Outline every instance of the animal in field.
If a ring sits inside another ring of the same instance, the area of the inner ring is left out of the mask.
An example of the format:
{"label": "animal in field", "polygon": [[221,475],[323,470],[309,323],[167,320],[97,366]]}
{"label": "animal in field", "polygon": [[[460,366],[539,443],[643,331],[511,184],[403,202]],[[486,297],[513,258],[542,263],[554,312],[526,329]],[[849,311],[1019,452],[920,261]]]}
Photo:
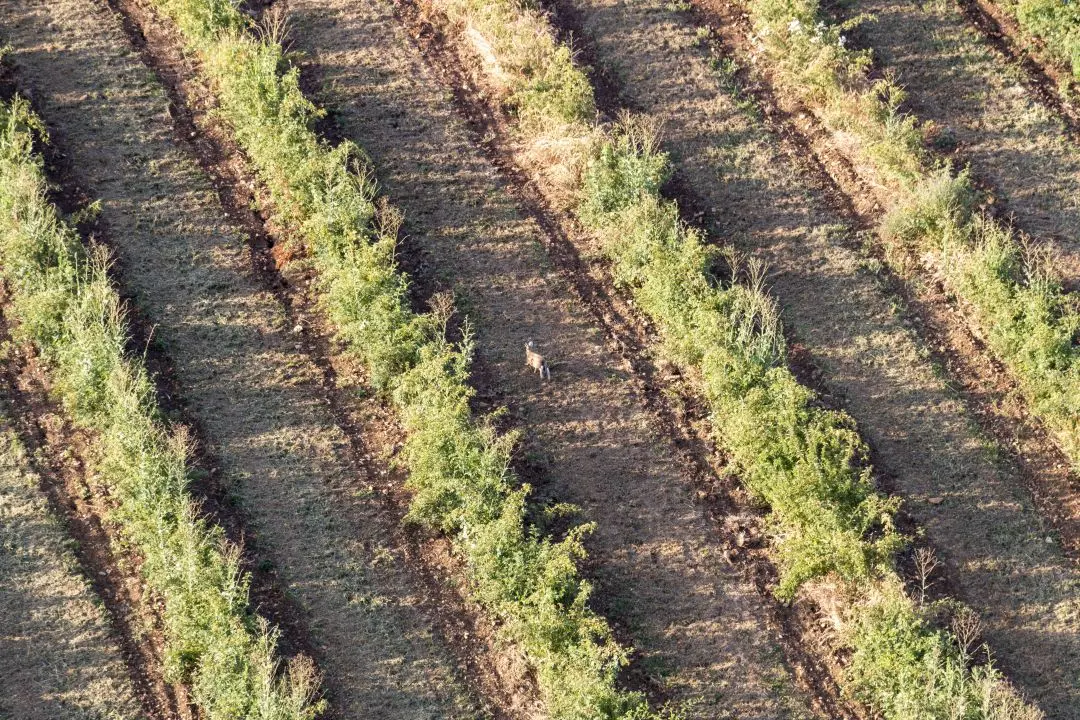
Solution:
{"label": "animal in field", "polygon": [[529,340],[525,347],[525,353],[526,365],[538,372],[542,380],[550,380],[550,372],[548,364],[543,355],[536,351],[536,346],[533,340]]}

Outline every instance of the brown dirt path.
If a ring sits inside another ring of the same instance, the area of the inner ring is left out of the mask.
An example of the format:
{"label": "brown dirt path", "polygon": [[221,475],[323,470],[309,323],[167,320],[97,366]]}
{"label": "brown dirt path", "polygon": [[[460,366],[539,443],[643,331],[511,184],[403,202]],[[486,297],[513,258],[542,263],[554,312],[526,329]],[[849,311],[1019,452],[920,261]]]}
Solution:
{"label": "brown dirt path", "polygon": [[[0,716],[30,720],[133,720],[144,717],[121,654],[101,604],[71,552],[69,539],[50,509],[46,499],[7,418],[0,414]],[[0,401],[0,413],[7,412]]]}
{"label": "brown dirt path", "polygon": [[920,119],[936,123],[946,150],[953,144],[963,161],[970,161],[975,176],[994,191],[999,213],[1014,219],[1017,227],[1053,248],[1060,256],[1055,264],[1071,289],[1080,289],[1080,145],[1069,139],[1061,119],[1037,100],[1024,85],[1020,70],[991,48],[985,38],[968,24],[961,9],[951,0],[918,3],[893,0],[860,0],[850,11],[872,13],[878,20],[864,24],[858,32],[861,41],[873,49],[881,67],[896,71],[899,82],[908,90],[911,109]]}
{"label": "brown dirt path", "polygon": [[671,10],[664,1],[572,0],[558,3],[567,24],[590,42],[594,58],[628,105],[651,115],[664,126],[664,146],[672,152],[677,168],[677,184],[704,212],[703,219],[717,235],[769,261],[772,285],[794,340],[805,345],[833,398],[853,415],[874,450],[875,464],[945,559],[955,591],[982,614],[988,641],[1012,677],[1056,718],[1080,718],[1080,575],[1055,542],[1047,543],[1048,530],[1010,466],[992,460],[964,410],[935,371],[925,350],[895,310],[854,247],[851,235],[791,159],[724,92],[687,14]]}
{"label": "brown dirt path", "polygon": [[[511,201],[503,182],[470,140],[447,95],[392,15],[392,5],[371,0],[290,0],[293,47],[312,55],[312,66],[304,71],[322,88],[317,99],[328,106],[338,129],[370,152],[386,196],[406,212],[404,262],[434,276],[434,284],[454,288],[477,333],[481,392],[497,395],[526,432],[526,456],[544,469],[540,496],[582,505],[586,519],[598,521],[598,531],[586,541],[590,554],[588,573],[598,586],[597,605],[641,653],[632,672],[665,700],[697,702],[690,717],[776,718],[804,715],[765,623],[768,611],[752,585],[725,564],[712,525],[684,485],[686,464],[677,460],[670,440],[660,435],[634,380],[543,255],[540,230]],[[552,361],[552,381],[543,384],[524,367],[523,345],[534,338]]]}
{"label": "brown dirt path", "polygon": [[394,526],[377,494],[356,492],[364,477],[350,459],[348,442],[326,407],[318,370],[297,344],[282,307],[254,275],[244,238],[228,220],[205,176],[174,141],[166,99],[156,80],[129,45],[117,17],[102,3],[92,0],[0,1],[0,34],[12,45],[16,79],[29,91],[81,186],[103,202],[102,223],[119,256],[122,276],[145,318],[156,324],[154,337],[175,365],[176,379],[210,444],[209,455],[220,460],[222,475],[246,513],[248,532],[303,617],[333,706],[331,717],[427,718],[471,717],[477,713],[445,648],[434,634],[419,583],[401,561],[397,548],[387,546],[387,527]]}

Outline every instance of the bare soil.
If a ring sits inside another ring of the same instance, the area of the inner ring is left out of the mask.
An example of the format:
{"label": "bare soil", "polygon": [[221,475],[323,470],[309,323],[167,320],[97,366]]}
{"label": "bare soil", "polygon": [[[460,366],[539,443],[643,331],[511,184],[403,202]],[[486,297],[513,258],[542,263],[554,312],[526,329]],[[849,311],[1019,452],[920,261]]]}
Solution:
{"label": "bare soil", "polygon": [[[596,606],[638,650],[627,679],[659,700],[692,701],[692,717],[787,717],[806,714],[769,628],[768,602],[723,557],[724,546],[688,486],[695,472],[661,429],[644,396],[644,388],[544,254],[545,232],[511,198],[512,192],[470,137],[449,96],[393,15],[392,4],[291,1],[292,46],[311,56],[303,72],[318,101],[330,108],[332,126],[370,152],[385,195],[407,213],[401,259],[431,289],[452,288],[477,335],[478,347],[476,382],[484,405],[506,404],[511,423],[525,431],[522,460],[541,500],[576,502],[599,527],[587,542],[590,554],[587,573],[597,584]],[[552,381],[543,383],[524,366],[524,343],[533,338],[551,361]]]}
{"label": "bare soil", "polygon": [[103,606],[73,552],[73,542],[52,510],[26,452],[6,415],[10,411],[4,398],[0,400],[0,585],[0,716],[33,720],[134,720],[145,716],[116,633]]}
{"label": "bare soil", "polygon": [[1028,34],[1020,28],[1016,20],[1003,9],[999,3],[989,0],[958,0],[958,4],[970,23],[980,31],[996,50],[1024,71],[1029,89],[1069,121],[1074,137],[1080,134],[1080,106],[1077,102],[1080,85],[1073,75],[1070,68],[1050,56],[1041,40]]}
{"label": "bare soil", "polygon": [[1055,717],[1075,717],[1080,680],[1074,670],[1080,647],[1080,609],[1077,572],[1036,510],[1016,468],[995,458],[991,447],[932,361],[932,355],[875,277],[873,258],[861,253],[847,215],[806,174],[806,163],[783,152],[783,144],[734,102],[721,78],[709,68],[709,52],[696,35],[691,16],[658,1],[629,4],[615,0],[575,0],[557,3],[563,24],[590,44],[592,61],[620,94],[621,103],[654,117],[664,128],[664,147],[671,151],[677,167],[676,188],[689,199],[713,234],[770,262],[772,290],[781,303],[792,342],[805,348],[808,362],[820,371],[820,385],[829,391],[827,399],[851,412],[871,446],[882,482],[905,498],[905,507],[946,561],[947,573],[959,596],[982,614],[987,640],[1013,679]]}
{"label": "bare soil", "polygon": [[[128,43],[120,23],[109,8],[91,0],[68,2],[3,2],[0,31],[13,46],[17,76],[47,120],[56,145],[69,162],[78,183],[103,203],[101,225],[120,259],[119,274],[145,317],[155,324],[154,340],[174,363],[177,382],[208,440],[207,455],[219,459],[222,480],[246,514],[245,530],[264,554],[259,562],[274,575],[304,618],[336,717],[371,715],[382,717],[468,717],[480,712],[431,618],[436,611],[426,600],[423,583],[405,566],[400,538],[387,530],[398,525],[373,478],[354,459],[349,440],[335,422],[322,386],[322,376],[295,333],[285,308],[264,285],[252,265],[245,238],[190,155],[174,141],[170,108],[162,88]],[[386,470],[376,457],[371,467]]]}

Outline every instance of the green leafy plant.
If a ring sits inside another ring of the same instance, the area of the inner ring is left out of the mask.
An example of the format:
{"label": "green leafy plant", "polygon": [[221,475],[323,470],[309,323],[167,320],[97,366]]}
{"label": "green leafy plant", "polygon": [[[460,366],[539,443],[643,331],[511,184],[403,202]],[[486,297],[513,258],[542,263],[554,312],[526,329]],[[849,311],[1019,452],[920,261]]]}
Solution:
{"label": "green leafy plant", "polygon": [[1066,67],[1070,68],[1074,78],[1080,81],[1080,5],[1069,0],[1002,0],[1001,4],[1017,21],[1021,29],[1026,33],[1042,41],[1052,57]]}

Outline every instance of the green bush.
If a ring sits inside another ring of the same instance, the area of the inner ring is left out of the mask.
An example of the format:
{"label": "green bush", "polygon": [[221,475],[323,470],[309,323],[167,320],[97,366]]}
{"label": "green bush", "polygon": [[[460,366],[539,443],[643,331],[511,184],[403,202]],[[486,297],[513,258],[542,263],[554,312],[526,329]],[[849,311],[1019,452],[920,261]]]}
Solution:
{"label": "green bush", "polygon": [[[414,494],[408,519],[447,532],[464,561],[473,596],[501,621],[506,636],[520,645],[533,669],[551,717],[577,719],[645,717],[643,696],[615,689],[615,678],[629,652],[616,643],[606,622],[586,606],[591,588],[578,574],[577,563],[584,555],[581,539],[591,526],[580,526],[559,542],[540,536],[526,523],[527,486],[522,486],[508,466],[515,436],[499,436],[487,421],[474,418],[468,406],[473,392],[467,384],[472,346],[469,336],[457,347],[444,339],[448,308],[423,315],[414,314],[407,303],[408,281],[394,263],[397,219],[392,211],[375,207],[375,192],[362,150],[347,142],[331,148],[311,130],[320,113],[300,92],[296,69],[289,66],[278,43],[266,32],[257,37],[225,0],[158,0],[158,4],[176,23],[213,84],[219,103],[218,114],[226,121],[272,196],[271,211],[303,240],[317,272],[321,303],[340,339],[363,362],[375,384],[396,405],[407,437],[400,457]],[[561,94],[532,83],[530,92],[543,92],[545,107],[559,107],[577,91]]]}
{"label": "green bush", "polygon": [[706,247],[699,233],[680,222],[676,203],[660,200],[657,181],[667,175],[666,159],[648,138],[648,130],[631,123],[620,126],[596,151],[583,177],[582,221],[601,236],[618,282],[630,289],[642,310],[654,321],[670,357],[693,370],[707,402],[718,439],[731,454],[747,487],[769,505],[781,571],[779,594],[788,599],[805,581],[835,572],[848,581],[864,581],[886,565],[902,540],[891,530],[894,504],[875,493],[866,462],[867,451],[848,416],[818,407],[812,392],[798,384],[787,368],[781,325],[774,303],[761,292],[759,268],[750,264],[747,284],[736,255]]}
{"label": "green bush", "polygon": [[990,348],[1012,368],[1035,413],[1054,431],[1066,455],[1076,463],[1080,457],[1080,349],[1073,343],[1080,328],[1080,309],[1064,291],[1052,268],[1052,260],[1020,242],[1010,230],[974,211],[976,196],[966,171],[954,177],[946,168],[930,174],[909,198],[892,209],[882,222],[882,234],[916,246],[933,248],[941,259],[939,272],[956,294],[973,310]]}
{"label": "green bush", "polygon": [[249,609],[248,579],[239,568],[238,551],[227,543],[220,529],[200,518],[197,503],[187,492],[189,447],[184,433],[169,433],[158,415],[153,385],[138,360],[124,356],[127,334],[121,303],[106,276],[107,256],[103,249],[91,244],[88,251],[48,201],[42,160],[33,150],[34,135],[46,139],[41,125],[23,100],[0,104],[0,275],[10,291],[19,340],[32,341],[51,372],[52,388],[75,424],[96,433],[95,470],[107,484],[116,506],[109,516],[142,559],[140,571],[162,606],[167,680],[187,683],[204,716],[213,720],[308,720],[320,714],[324,703],[312,701],[317,684],[310,664],[300,659],[282,674],[274,657],[275,633]]}
{"label": "green bush", "polygon": [[1063,65],[1071,69],[1073,77],[1080,81],[1080,4],[1067,0],[1003,0],[1002,5],[1015,17],[1023,31],[1043,41],[1047,49],[1054,58]]}
{"label": "green bush", "polygon": [[847,641],[853,650],[847,670],[855,696],[877,709],[884,717],[917,720],[940,718],[951,720],[1041,720],[1040,711],[1024,704],[1009,688],[991,665],[979,665],[969,668],[973,658],[942,632],[933,630],[923,616],[928,610],[916,606],[896,583],[883,583],[871,594],[858,602],[855,618],[846,631]]}
{"label": "green bush", "polygon": [[491,44],[491,52],[498,61],[502,80],[508,87],[510,94],[508,101],[509,108],[528,130],[549,130],[568,124],[591,123],[596,112],[592,85],[583,70],[574,63],[572,49],[556,41],[545,13],[529,0],[440,0],[439,4],[451,18],[469,23]]}

